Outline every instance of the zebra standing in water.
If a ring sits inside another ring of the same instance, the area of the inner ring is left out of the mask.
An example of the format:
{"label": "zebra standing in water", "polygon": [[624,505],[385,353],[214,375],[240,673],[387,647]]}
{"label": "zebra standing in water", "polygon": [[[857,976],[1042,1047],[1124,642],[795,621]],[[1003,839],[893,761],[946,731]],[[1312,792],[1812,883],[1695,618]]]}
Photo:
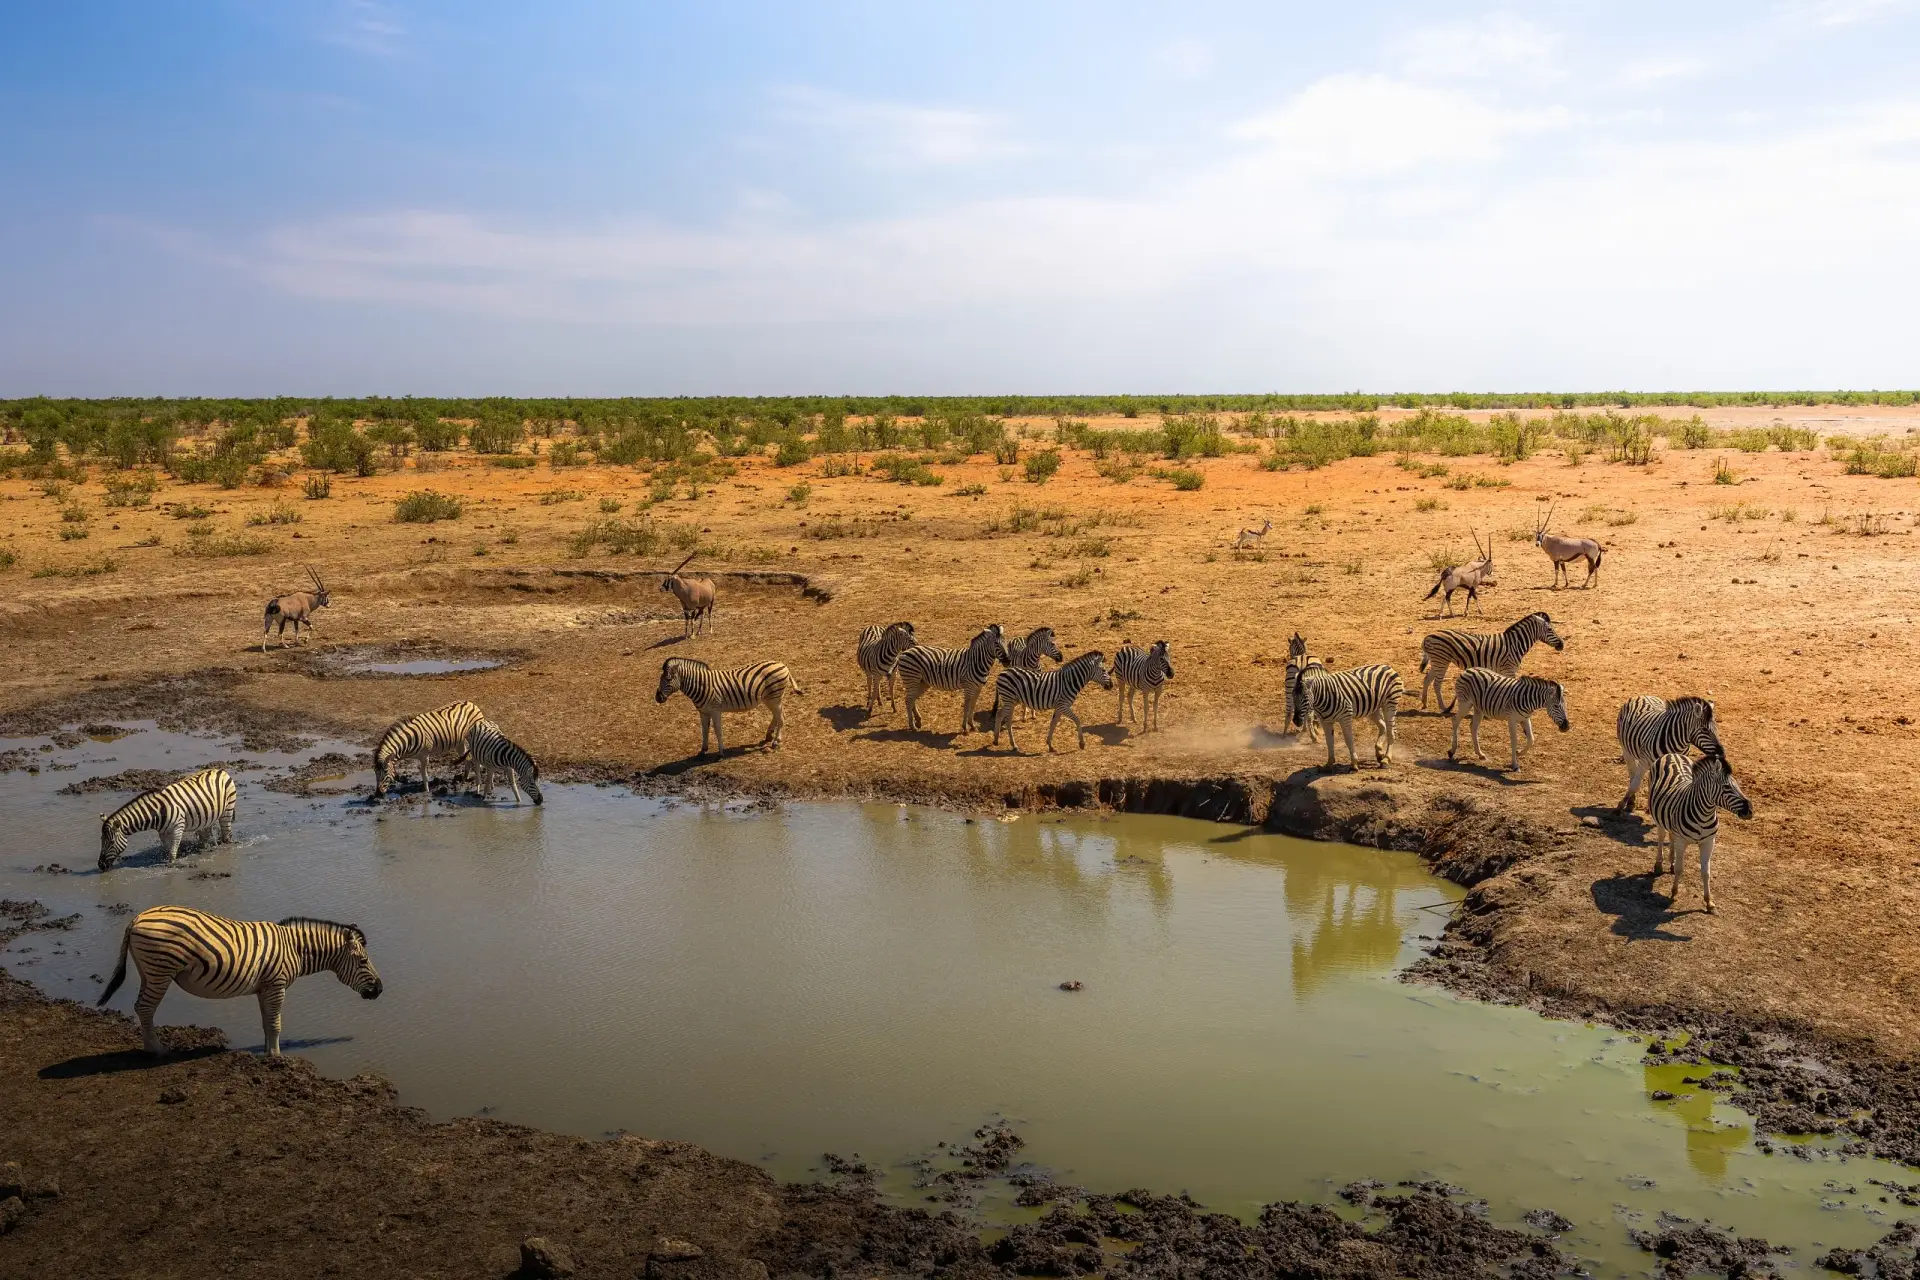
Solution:
{"label": "zebra standing in water", "polygon": [[1570,725],[1566,709],[1564,688],[1560,683],[1531,676],[1515,676],[1477,667],[1464,670],[1456,679],[1451,743],[1447,758],[1457,757],[1460,721],[1471,714],[1471,742],[1477,759],[1486,759],[1480,744],[1479,730],[1483,714],[1505,718],[1509,728],[1512,771],[1520,769],[1520,732],[1523,727],[1528,749],[1535,743],[1531,714],[1544,709],[1560,732],[1568,732]]}
{"label": "zebra standing in water", "polygon": [[[1063,662],[1062,654],[1057,645],[1053,629],[1049,626],[1042,626],[1035,629],[1022,639],[1011,639],[1006,642],[1006,656],[1003,664],[1006,668],[1033,671],[1042,670],[1042,659],[1049,658],[1056,662]],[[1023,719],[1032,712],[1023,706],[1019,710]]]}
{"label": "zebra standing in water", "polygon": [[382,735],[375,748],[375,798],[383,797],[401,762],[411,760],[418,761],[424,797],[431,798],[429,763],[435,760],[449,760],[457,764],[466,757],[468,731],[485,716],[474,702],[461,700],[404,719],[389,727]]}
{"label": "zebra standing in water", "polygon": [[[1564,650],[1564,642],[1554,629],[1551,618],[1545,611],[1536,611],[1509,626],[1497,636],[1449,629],[1426,635],[1421,646],[1421,670],[1424,674],[1420,710],[1426,710],[1429,687],[1439,699],[1443,693],[1442,683],[1450,665],[1462,671],[1482,667],[1507,676],[1516,675],[1521,661],[1536,643],[1544,642],[1557,651]],[[1452,707],[1443,703],[1439,710],[1451,714]]]}
{"label": "zebra standing in water", "polygon": [[883,676],[890,708],[897,709],[897,701],[894,694],[896,673],[895,664],[899,654],[916,643],[914,624],[904,621],[884,626],[872,624],[862,630],[857,644],[856,661],[867,682],[867,713],[870,717],[877,708]]}
{"label": "zebra standing in water", "polygon": [[1100,651],[1089,651],[1051,672],[1014,668],[1003,669],[996,678],[992,715],[995,747],[1004,728],[1011,748],[1018,754],[1019,749],[1013,736],[1012,713],[1016,705],[1053,712],[1047,735],[1048,752],[1053,750],[1053,736],[1062,715],[1071,719],[1076,727],[1080,749],[1084,750],[1085,730],[1072,705],[1089,681],[1111,690],[1114,682],[1105,667],[1104,656]]}
{"label": "zebra standing in water", "polygon": [[103,873],[117,864],[126,851],[130,832],[155,831],[167,842],[167,864],[174,864],[185,835],[191,831],[203,848],[210,833],[217,831],[218,843],[230,843],[238,793],[233,778],[224,768],[208,768],[161,788],[144,792],[110,813],[100,815],[102,821],[98,867]]}
{"label": "zebra standing in water", "polygon": [[962,691],[963,697],[961,735],[973,731],[975,708],[996,663],[1006,661],[1007,647],[1002,626],[996,622],[979,632],[964,650],[916,644],[902,653],[896,663],[906,698],[909,730],[923,729],[917,701],[929,690]]}
{"label": "zebra standing in water", "polygon": [[1616,809],[1621,816],[1631,813],[1643,776],[1661,756],[1670,753],[1684,753],[1690,744],[1704,752],[1723,751],[1716,727],[1712,701],[1696,696],[1682,696],[1669,701],[1650,695],[1638,695],[1623,704],[1616,718],[1616,735],[1629,776],[1628,789]]}
{"label": "zebra standing in water", "polygon": [[1144,733],[1160,722],[1160,700],[1165,684],[1174,678],[1167,640],[1154,641],[1149,649],[1140,649],[1128,641],[1116,652],[1112,672],[1120,692],[1120,708],[1116,718],[1117,724],[1131,718],[1134,695],[1138,692],[1140,699],[1140,719]]}
{"label": "zebra standing in water", "polygon": [[1716,747],[1695,763],[1679,752],[1662,754],[1654,764],[1648,782],[1648,811],[1657,828],[1653,877],[1657,884],[1663,849],[1669,853],[1674,882],[1669,904],[1677,904],[1682,871],[1681,859],[1688,844],[1698,844],[1700,873],[1707,912],[1712,912],[1710,865],[1718,830],[1718,810],[1725,809],[1743,820],[1752,818],[1753,807],[1732,776],[1732,769],[1722,750]]}
{"label": "zebra standing in water", "polygon": [[707,754],[708,735],[711,730],[717,754],[725,754],[721,715],[726,712],[743,712],[761,704],[771,710],[771,723],[761,745],[771,750],[781,746],[783,727],[782,700],[786,693],[803,693],[786,664],[778,661],[762,661],[741,667],[716,670],[701,660],[673,656],[664,661],[655,700],[662,705],[677,691],[685,693],[698,712],[702,734],[700,755]]}
{"label": "zebra standing in water", "polygon": [[96,1003],[103,1007],[123,983],[130,951],[139,970],[140,990],[135,1006],[147,1052],[158,1057],[163,1051],[152,1020],[171,982],[197,997],[220,999],[254,994],[259,1000],[267,1056],[280,1054],[281,1008],[287,987],[298,977],[329,970],[367,1000],[378,998],[384,986],[367,953],[365,936],[358,926],[294,916],[276,923],[232,920],[184,906],[157,906],[138,913],[125,930],[117,967]]}
{"label": "zebra standing in water", "polygon": [[543,797],[538,784],[538,766],[530,754],[509,739],[492,721],[482,718],[467,731],[467,750],[475,777],[475,787],[482,796],[491,799],[495,772],[504,775],[513,791],[515,803],[520,803],[520,788],[523,784],[534,805],[543,805]]}
{"label": "zebra standing in water", "polygon": [[1357,769],[1353,725],[1355,718],[1371,719],[1379,729],[1374,749],[1377,764],[1391,763],[1395,717],[1404,689],[1401,677],[1390,665],[1378,664],[1332,673],[1317,661],[1305,659],[1302,664],[1289,666],[1288,704],[1294,725],[1303,726],[1309,716],[1325,722],[1328,751],[1327,769],[1336,764],[1334,730],[1336,725],[1344,732],[1351,766]]}

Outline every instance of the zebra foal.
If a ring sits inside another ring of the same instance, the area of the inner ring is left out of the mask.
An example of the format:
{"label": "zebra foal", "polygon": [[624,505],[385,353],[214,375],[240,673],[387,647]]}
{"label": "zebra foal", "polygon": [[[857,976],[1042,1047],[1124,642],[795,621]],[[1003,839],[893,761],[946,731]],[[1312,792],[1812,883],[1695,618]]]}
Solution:
{"label": "zebra foal", "polygon": [[429,763],[435,760],[449,760],[456,765],[467,757],[468,730],[485,718],[479,707],[471,701],[461,700],[404,719],[389,727],[380,737],[375,748],[375,787],[372,798],[385,797],[391,779],[403,762],[411,760],[419,764],[423,795],[431,797]]}
{"label": "zebra foal", "polygon": [[1377,764],[1391,764],[1395,718],[1404,687],[1401,677],[1390,665],[1378,664],[1333,673],[1318,662],[1304,658],[1290,666],[1288,676],[1288,706],[1291,725],[1303,728],[1313,720],[1325,721],[1328,752],[1327,769],[1336,764],[1334,729],[1336,725],[1344,732],[1351,767],[1357,768],[1353,723],[1358,717],[1374,721],[1379,731],[1374,748]]}
{"label": "zebra foal", "polygon": [[1523,728],[1528,750],[1535,742],[1531,715],[1543,709],[1561,733],[1570,729],[1562,684],[1532,676],[1513,676],[1478,667],[1465,670],[1456,678],[1449,760],[1456,759],[1461,719],[1471,717],[1471,742],[1477,759],[1485,759],[1479,736],[1482,715],[1497,716],[1506,720],[1509,729],[1511,756],[1510,770],[1520,769],[1520,734]]}
{"label": "zebra foal", "polygon": [[1054,670],[1045,672],[1016,668],[1003,669],[996,678],[992,718],[994,726],[993,744],[997,747],[1001,731],[1005,729],[1011,749],[1017,753],[1019,749],[1013,735],[1012,714],[1016,705],[1053,713],[1047,731],[1047,749],[1052,753],[1054,733],[1062,716],[1072,720],[1077,730],[1079,748],[1084,750],[1085,728],[1073,708],[1073,703],[1089,682],[1111,690],[1113,682],[1100,651],[1091,651]]}
{"label": "zebra foal", "polygon": [[495,773],[505,776],[513,792],[515,803],[520,803],[520,787],[524,785],[533,804],[538,806],[544,803],[538,783],[538,766],[530,754],[511,740],[492,721],[482,718],[468,730],[466,748],[475,777],[475,789],[484,797],[491,799]]}
{"label": "zebra foal", "polygon": [[231,843],[238,789],[226,769],[208,768],[158,789],[146,791],[109,813],[100,815],[102,821],[98,869],[103,873],[117,864],[125,853],[131,832],[154,831],[167,843],[167,864],[174,864],[186,833],[192,832],[203,847],[209,833],[217,831],[218,843]]}
{"label": "zebra foal", "polygon": [[1669,904],[1677,904],[1682,872],[1681,859],[1688,844],[1697,844],[1706,911],[1712,912],[1710,863],[1718,831],[1718,810],[1725,809],[1743,820],[1752,819],[1753,807],[1732,776],[1732,769],[1722,750],[1714,748],[1695,763],[1679,752],[1663,754],[1655,761],[1648,782],[1648,811],[1656,827],[1654,881],[1661,873],[1662,851],[1668,852],[1674,881]]}
{"label": "zebra foal", "polygon": [[1616,811],[1623,816],[1632,812],[1637,792],[1646,773],[1661,756],[1671,753],[1685,753],[1690,745],[1704,752],[1721,752],[1723,748],[1717,732],[1712,701],[1696,696],[1682,696],[1669,701],[1650,695],[1638,695],[1624,703],[1616,717],[1616,737],[1629,775],[1628,788]]}
{"label": "zebra foal", "polygon": [[298,917],[273,922],[237,921],[183,906],[157,906],[138,913],[125,930],[117,966],[96,1004],[104,1007],[123,983],[130,953],[140,973],[140,989],[135,1005],[146,1051],[158,1057],[163,1051],[152,1020],[171,983],[202,998],[222,999],[254,994],[259,1001],[267,1056],[280,1055],[281,1009],[287,987],[298,977],[329,970],[367,1000],[378,998],[384,986],[367,953],[365,934],[355,925]]}
{"label": "zebra foal", "polygon": [[1113,665],[1113,678],[1119,689],[1120,707],[1115,722],[1124,722],[1132,718],[1134,695],[1138,693],[1140,701],[1140,722],[1145,733],[1161,722],[1160,701],[1164,686],[1175,677],[1170,659],[1169,642],[1163,639],[1153,642],[1149,648],[1142,649],[1127,642],[1116,652]]}
{"label": "zebra foal", "polygon": [[676,692],[683,692],[697,709],[701,726],[701,755],[707,754],[708,735],[711,730],[716,752],[724,755],[722,713],[747,711],[760,704],[771,711],[771,723],[761,745],[776,750],[781,744],[783,728],[782,699],[786,693],[803,693],[786,664],[778,661],[764,661],[741,667],[716,670],[698,659],[671,657],[664,661],[655,700],[662,705]]}
{"label": "zebra foal", "polygon": [[1008,651],[1003,629],[997,622],[981,630],[964,650],[917,644],[901,653],[896,663],[906,700],[909,730],[921,731],[924,725],[918,710],[918,700],[929,690],[960,691],[963,696],[961,735],[972,732],[976,707],[996,663],[1005,662]]}
{"label": "zebra foal", "polygon": [[1423,674],[1420,710],[1426,710],[1429,688],[1442,703],[1439,710],[1449,714],[1453,707],[1444,703],[1443,681],[1450,665],[1464,671],[1473,668],[1484,668],[1508,676],[1516,675],[1521,662],[1535,644],[1544,642],[1558,652],[1565,646],[1546,611],[1536,611],[1507,627],[1498,636],[1450,629],[1429,634],[1422,640],[1420,668]]}
{"label": "zebra foal", "polygon": [[896,661],[900,654],[916,643],[914,623],[903,621],[885,625],[870,625],[861,632],[856,649],[856,663],[865,677],[867,688],[867,713],[870,717],[878,707],[881,683],[884,678],[890,708],[897,709],[897,701],[895,697]]}

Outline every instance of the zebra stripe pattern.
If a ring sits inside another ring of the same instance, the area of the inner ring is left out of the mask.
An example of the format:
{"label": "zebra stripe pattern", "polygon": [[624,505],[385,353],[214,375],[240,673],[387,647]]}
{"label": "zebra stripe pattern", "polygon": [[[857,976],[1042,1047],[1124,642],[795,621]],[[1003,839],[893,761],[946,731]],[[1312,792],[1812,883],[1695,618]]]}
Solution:
{"label": "zebra stripe pattern", "polygon": [[[1421,696],[1421,709],[1425,710],[1430,687],[1437,699],[1443,695],[1442,682],[1450,666],[1463,671],[1473,668],[1484,668],[1505,675],[1515,675],[1522,660],[1535,644],[1544,642],[1557,651],[1563,650],[1564,642],[1554,629],[1551,618],[1545,611],[1537,611],[1513,623],[1498,635],[1452,630],[1445,630],[1427,635],[1422,642],[1421,670],[1424,674]],[[1451,714],[1452,706],[1443,704],[1440,710]]]}
{"label": "zebra stripe pattern", "polygon": [[1743,820],[1752,818],[1753,806],[1733,778],[1731,767],[1721,749],[1709,750],[1696,764],[1681,752],[1662,754],[1654,763],[1648,782],[1648,810],[1656,829],[1654,877],[1657,883],[1663,851],[1669,852],[1674,883],[1669,903],[1677,903],[1682,871],[1681,859],[1688,844],[1697,844],[1706,911],[1712,912],[1710,863],[1718,831],[1718,810],[1725,809]]}
{"label": "zebra stripe pattern", "polygon": [[1317,662],[1309,660],[1290,667],[1288,705],[1293,724],[1300,727],[1310,717],[1327,722],[1328,769],[1336,764],[1333,728],[1338,725],[1344,733],[1351,766],[1357,768],[1353,726],[1355,718],[1371,719],[1379,729],[1374,749],[1377,764],[1391,763],[1397,705],[1405,690],[1397,670],[1382,663],[1334,673]]}
{"label": "zebra stripe pattern", "polygon": [[475,776],[475,787],[483,797],[491,798],[496,773],[503,775],[512,789],[516,805],[520,802],[520,789],[523,784],[534,805],[542,805],[543,797],[538,784],[538,766],[529,753],[513,742],[491,721],[483,718],[468,730],[467,750]]}
{"label": "zebra stripe pattern", "polygon": [[1053,735],[1062,716],[1072,720],[1077,730],[1080,750],[1085,746],[1085,728],[1073,708],[1073,703],[1089,682],[1111,689],[1113,684],[1100,651],[1091,651],[1052,671],[1038,671],[1013,668],[1002,670],[995,680],[995,697],[992,714],[995,747],[1004,728],[1011,748],[1017,753],[1019,749],[1013,735],[1012,714],[1016,705],[1054,713],[1048,728],[1047,741],[1049,753],[1053,750]]}
{"label": "zebra stripe pattern", "polygon": [[1523,728],[1528,750],[1535,742],[1531,716],[1544,709],[1561,733],[1571,728],[1566,709],[1564,688],[1560,683],[1531,676],[1514,676],[1483,668],[1468,668],[1456,678],[1451,743],[1447,758],[1456,759],[1461,719],[1471,716],[1471,741],[1476,758],[1485,759],[1478,735],[1483,714],[1505,718],[1509,729],[1512,771],[1520,768],[1520,733]]}
{"label": "zebra stripe pattern", "polygon": [[[1042,626],[1035,629],[1024,638],[1009,639],[1006,643],[1006,656],[1003,664],[1006,668],[1039,671],[1042,667],[1042,661],[1049,658],[1056,662],[1064,661],[1051,626]],[[1026,719],[1032,714],[1028,708],[1021,707],[1018,711],[1021,719]]]}
{"label": "zebra stripe pattern", "polygon": [[963,695],[961,735],[973,730],[975,708],[996,663],[1006,660],[1007,648],[1002,627],[997,622],[980,631],[964,650],[918,644],[902,652],[896,664],[906,697],[909,729],[919,730],[923,727],[917,704],[927,690],[960,691]]}
{"label": "zebra stripe pattern", "polygon": [[1160,700],[1165,684],[1174,678],[1169,642],[1163,639],[1153,642],[1149,649],[1141,649],[1128,641],[1116,653],[1113,665],[1113,676],[1119,688],[1120,704],[1117,723],[1132,719],[1134,695],[1138,692],[1140,699],[1140,720],[1144,731],[1150,731],[1160,720]]}
{"label": "zebra stripe pattern", "polygon": [[856,661],[867,683],[867,713],[871,716],[878,706],[881,682],[884,677],[890,708],[897,709],[897,701],[894,694],[896,673],[895,664],[900,654],[916,643],[914,624],[903,621],[887,625],[871,625],[862,630],[857,644]]}
{"label": "zebra stripe pattern", "polygon": [[156,831],[167,842],[167,862],[172,866],[187,832],[195,833],[197,841],[204,847],[209,833],[217,831],[218,843],[230,843],[238,793],[233,778],[224,768],[209,768],[157,789],[144,792],[108,814],[103,813],[98,867],[103,873],[117,864],[127,849],[131,832]]}
{"label": "zebra stripe pattern", "polygon": [[1723,752],[1717,732],[1712,701],[1696,696],[1683,696],[1669,701],[1650,695],[1638,695],[1623,704],[1616,718],[1616,736],[1629,776],[1628,788],[1617,809],[1622,816],[1631,812],[1644,775],[1663,754],[1685,753],[1690,745],[1704,752]]}
{"label": "zebra stripe pattern", "polygon": [[759,704],[770,709],[772,720],[761,746],[776,750],[781,744],[783,728],[782,699],[787,692],[802,693],[786,664],[778,661],[763,661],[741,667],[715,670],[701,660],[675,657],[664,660],[655,702],[663,704],[676,692],[683,692],[695,706],[700,718],[702,735],[700,754],[705,755],[710,731],[718,753],[724,753],[722,713],[747,711]]}
{"label": "zebra stripe pattern", "polygon": [[259,1000],[267,1055],[279,1056],[282,1004],[287,987],[298,977],[330,970],[365,999],[378,998],[384,986],[367,953],[365,935],[357,926],[296,916],[276,923],[233,920],[183,906],[157,906],[138,913],[125,930],[117,967],[96,1004],[104,1006],[123,983],[130,953],[140,973],[140,990],[135,1006],[147,1052],[158,1056],[162,1050],[152,1019],[171,983],[191,994],[216,1000],[254,994]]}
{"label": "zebra stripe pattern", "polygon": [[419,762],[423,795],[430,796],[429,762],[436,760],[447,760],[457,763],[466,757],[468,731],[485,717],[476,704],[462,699],[399,721],[383,733],[375,748],[375,799],[384,796],[399,764],[407,759]]}

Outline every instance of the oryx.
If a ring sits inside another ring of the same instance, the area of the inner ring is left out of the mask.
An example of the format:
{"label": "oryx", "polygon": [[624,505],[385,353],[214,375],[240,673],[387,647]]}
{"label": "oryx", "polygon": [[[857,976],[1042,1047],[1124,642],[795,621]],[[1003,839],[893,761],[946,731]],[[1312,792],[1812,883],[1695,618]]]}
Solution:
{"label": "oryx", "polygon": [[1536,528],[1535,544],[1548,554],[1555,567],[1554,589],[1559,589],[1564,577],[1570,586],[1570,577],[1567,566],[1576,559],[1586,561],[1587,575],[1582,585],[1588,587],[1597,573],[1603,554],[1603,549],[1597,541],[1589,538],[1572,538],[1546,533],[1556,503],[1550,503],[1548,512]]}
{"label": "oryx", "polygon": [[1468,565],[1450,567],[1442,571],[1436,583],[1423,599],[1430,599],[1444,591],[1445,616],[1451,616],[1451,597],[1457,591],[1464,590],[1468,595],[1463,615],[1469,612],[1478,598],[1478,590],[1483,585],[1496,585],[1494,561],[1491,537],[1483,549],[1477,534],[1469,530],[1481,559]]}
{"label": "oryx", "polygon": [[267,634],[272,631],[277,618],[282,646],[286,647],[285,630],[290,623],[293,627],[297,642],[303,625],[311,631],[313,611],[330,605],[330,595],[323,582],[311,566],[307,564],[306,569],[314,588],[280,596],[268,601],[265,607],[262,648],[264,653],[267,647]]}
{"label": "oryx", "polygon": [[704,627],[710,628],[715,600],[715,585],[710,579],[681,577],[680,571],[696,556],[697,551],[688,555],[661,583],[660,590],[670,592],[676,596],[683,610],[683,638],[696,633]]}

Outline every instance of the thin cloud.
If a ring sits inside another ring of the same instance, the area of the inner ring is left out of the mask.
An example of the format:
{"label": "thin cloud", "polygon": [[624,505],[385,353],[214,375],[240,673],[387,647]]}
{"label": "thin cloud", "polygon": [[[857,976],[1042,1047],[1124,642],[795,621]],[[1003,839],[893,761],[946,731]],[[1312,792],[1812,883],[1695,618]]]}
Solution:
{"label": "thin cloud", "polygon": [[329,24],[319,35],[323,41],[365,55],[386,58],[400,55],[408,32],[387,7],[372,0],[347,0],[336,8]]}
{"label": "thin cloud", "polygon": [[1473,80],[1499,77],[1552,78],[1561,74],[1559,57],[1561,37],[1515,14],[1492,14],[1474,21],[1423,27],[1399,37],[1391,46],[1394,62],[1403,74],[1423,80]]}
{"label": "thin cloud", "polygon": [[1005,120],[995,114],[952,107],[933,107],[856,98],[819,88],[795,85],[775,92],[776,115],[839,146],[857,161],[885,166],[934,167],[973,165],[1015,154],[1024,149],[1008,138]]}
{"label": "thin cloud", "polygon": [[1163,69],[1179,78],[1194,78],[1204,75],[1214,67],[1215,55],[1212,46],[1205,41],[1194,38],[1183,38],[1170,42],[1157,52],[1155,59]]}

